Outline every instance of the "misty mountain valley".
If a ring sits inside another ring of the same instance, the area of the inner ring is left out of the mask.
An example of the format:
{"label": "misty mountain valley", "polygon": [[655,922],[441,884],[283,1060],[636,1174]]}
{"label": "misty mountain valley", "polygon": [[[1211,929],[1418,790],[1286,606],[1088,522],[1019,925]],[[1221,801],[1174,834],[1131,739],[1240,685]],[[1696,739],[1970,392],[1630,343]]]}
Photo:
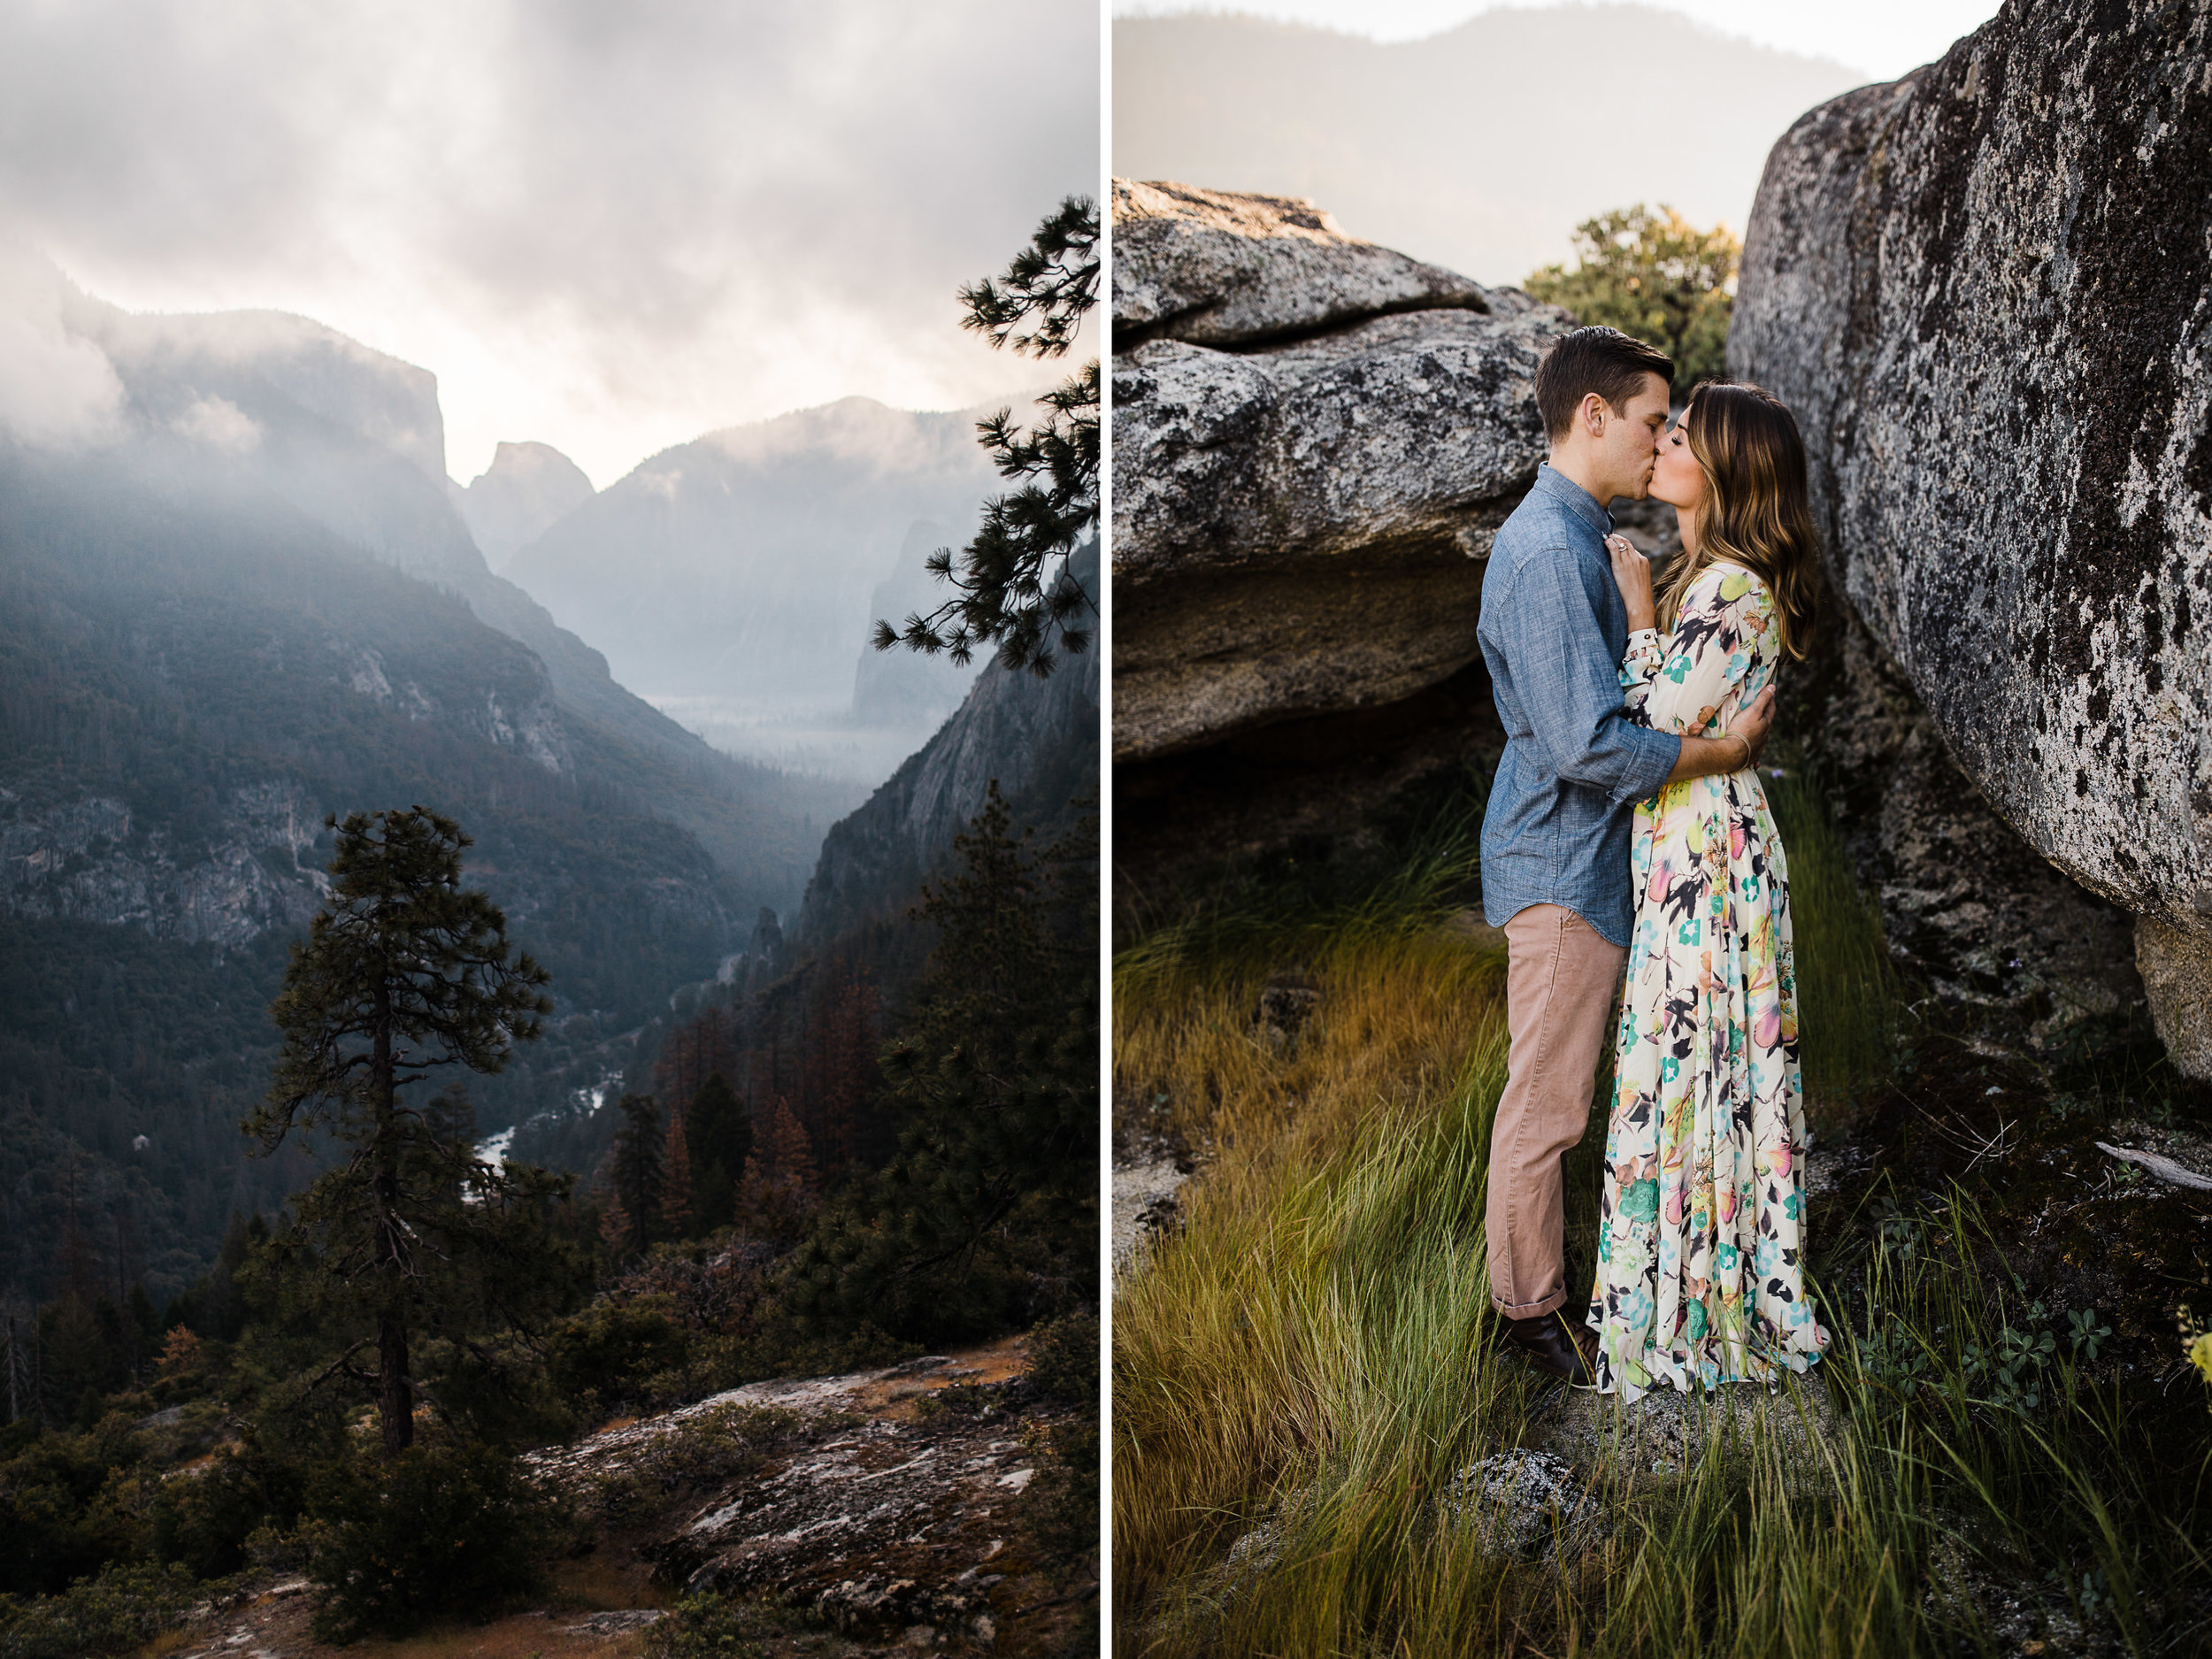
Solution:
{"label": "misty mountain valley", "polygon": [[0,1655],[316,1652],[368,1637],[390,1652],[874,1654],[918,1639],[948,1652],[1096,1650],[1098,663],[1074,619],[1097,589],[1095,369],[1086,478],[1057,498],[1040,586],[1048,651],[871,649],[867,630],[943,597],[924,561],[991,520],[997,477],[974,411],[914,416],[860,397],[676,446],[602,492],[550,444],[508,442],[472,486],[450,480],[434,377],[302,317],[127,313],[35,260],[10,268],[9,298],[58,344],[42,426],[0,433]]}

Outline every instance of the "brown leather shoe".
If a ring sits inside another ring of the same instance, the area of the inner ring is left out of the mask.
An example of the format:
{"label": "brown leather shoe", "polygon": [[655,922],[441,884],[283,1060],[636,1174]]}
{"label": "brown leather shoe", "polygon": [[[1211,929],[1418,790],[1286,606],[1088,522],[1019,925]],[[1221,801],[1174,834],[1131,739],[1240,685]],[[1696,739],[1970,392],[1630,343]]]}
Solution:
{"label": "brown leather shoe", "polygon": [[1563,1311],[1557,1310],[1531,1318],[1503,1319],[1500,1344],[1507,1351],[1517,1353],[1539,1368],[1570,1383],[1587,1386],[1596,1383],[1597,1339],[1586,1325],[1570,1321]]}

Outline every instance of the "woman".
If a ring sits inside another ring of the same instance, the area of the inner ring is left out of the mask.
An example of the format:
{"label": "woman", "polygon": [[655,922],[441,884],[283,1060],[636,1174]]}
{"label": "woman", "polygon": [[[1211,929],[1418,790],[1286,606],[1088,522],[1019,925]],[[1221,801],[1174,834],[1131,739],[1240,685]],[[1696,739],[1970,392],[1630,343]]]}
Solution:
{"label": "woman", "polygon": [[[1771,1379],[1814,1364],[1826,1340],[1804,1297],[1803,1122],[1786,861],[1755,770],[1674,783],[1636,809],[1632,848],[1638,906],[1617,1034],[1596,1280],[1587,1322],[1599,1336],[1598,1387],[1632,1400],[1653,1386]],[[1685,554],[1655,605],[1648,563],[1619,536],[1608,539],[1632,629],[1621,679],[1630,715],[1654,729],[1712,737],[1769,682],[1783,657],[1803,655],[1816,577],[1802,444],[1790,411],[1756,386],[1708,382],[1661,442],[1649,493],[1676,508]]]}

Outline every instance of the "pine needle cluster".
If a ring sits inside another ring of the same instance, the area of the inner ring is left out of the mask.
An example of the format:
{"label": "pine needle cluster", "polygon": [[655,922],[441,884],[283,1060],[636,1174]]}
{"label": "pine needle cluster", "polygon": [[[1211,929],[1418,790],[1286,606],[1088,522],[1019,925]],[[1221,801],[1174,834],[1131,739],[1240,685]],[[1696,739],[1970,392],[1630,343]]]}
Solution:
{"label": "pine needle cluster", "polygon": [[[1005,408],[978,423],[979,439],[1003,479],[1028,481],[986,503],[981,527],[957,558],[949,547],[931,553],[926,567],[957,594],[927,615],[911,614],[900,628],[879,619],[872,640],[877,649],[904,646],[966,664],[979,649],[995,645],[1006,666],[1048,677],[1055,666],[1056,649],[1084,650],[1091,636],[1080,619],[1097,611],[1096,600],[1068,570],[1069,555],[1099,525],[1101,367],[1095,357],[1036,401],[1044,419],[1024,429]],[[962,288],[963,326],[1025,356],[1053,359],[1065,355],[1098,297],[1100,217],[1091,198],[1070,196],[1047,219],[1002,275]]]}

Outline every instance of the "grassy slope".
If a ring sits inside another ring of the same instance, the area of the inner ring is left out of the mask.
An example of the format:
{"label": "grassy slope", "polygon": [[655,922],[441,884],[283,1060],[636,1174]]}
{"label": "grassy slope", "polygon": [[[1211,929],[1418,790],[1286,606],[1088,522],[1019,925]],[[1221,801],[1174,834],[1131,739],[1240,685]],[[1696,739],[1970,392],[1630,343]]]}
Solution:
{"label": "grassy slope", "polygon": [[[1712,1436],[1678,1479],[1644,1479],[1619,1444],[1582,1468],[1609,1525],[1563,1537],[1546,1560],[1515,1555],[1475,1507],[1445,1503],[1457,1471],[1536,1435],[1551,1387],[1493,1355],[1481,1216],[1487,1134],[1503,1076],[1502,951],[1437,923],[1461,902],[1471,850],[1446,838],[1361,906],[1328,911],[1256,899],[1134,943],[1119,959],[1116,992],[1117,1099],[1212,1153],[1184,1228],[1119,1286],[1115,1310],[1115,1617],[1125,1651],[1158,1654],[1869,1653],[1972,1650],[2035,1630],[2082,1648],[2158,1650],[2203,1618],[2212,1571],[2189,1538],[2211,1448],[2195,1382],[2154,1398],[2148,1379],[2060,1340],[1999,1379],[2008,1328],[2031,1340],[2055,1320],[1999,1267],[1967,1188],[1882,1225],[1863,1224],[1885,1176],[1816,1202],[1814,1279],[1849,1286],[1826,1304],[1833,1340],[1823,1389],[1782,1402],[1769,1428]],[[1815,1133],[1875,1135],[1898,1010],[1878,931],[1815,800],[1793,779],[1775,788],[1790,856]],[[1313,1025],[1287,1051],[1255,1039],[1251,1012],[1270,974],[1298,966],[1324,995]],[[1590,1281],[1602,1112],[1568,1163],[1570,1283]],[[1816,1456],[1783,1456],[1787,1428],[1830,1399]]]}

